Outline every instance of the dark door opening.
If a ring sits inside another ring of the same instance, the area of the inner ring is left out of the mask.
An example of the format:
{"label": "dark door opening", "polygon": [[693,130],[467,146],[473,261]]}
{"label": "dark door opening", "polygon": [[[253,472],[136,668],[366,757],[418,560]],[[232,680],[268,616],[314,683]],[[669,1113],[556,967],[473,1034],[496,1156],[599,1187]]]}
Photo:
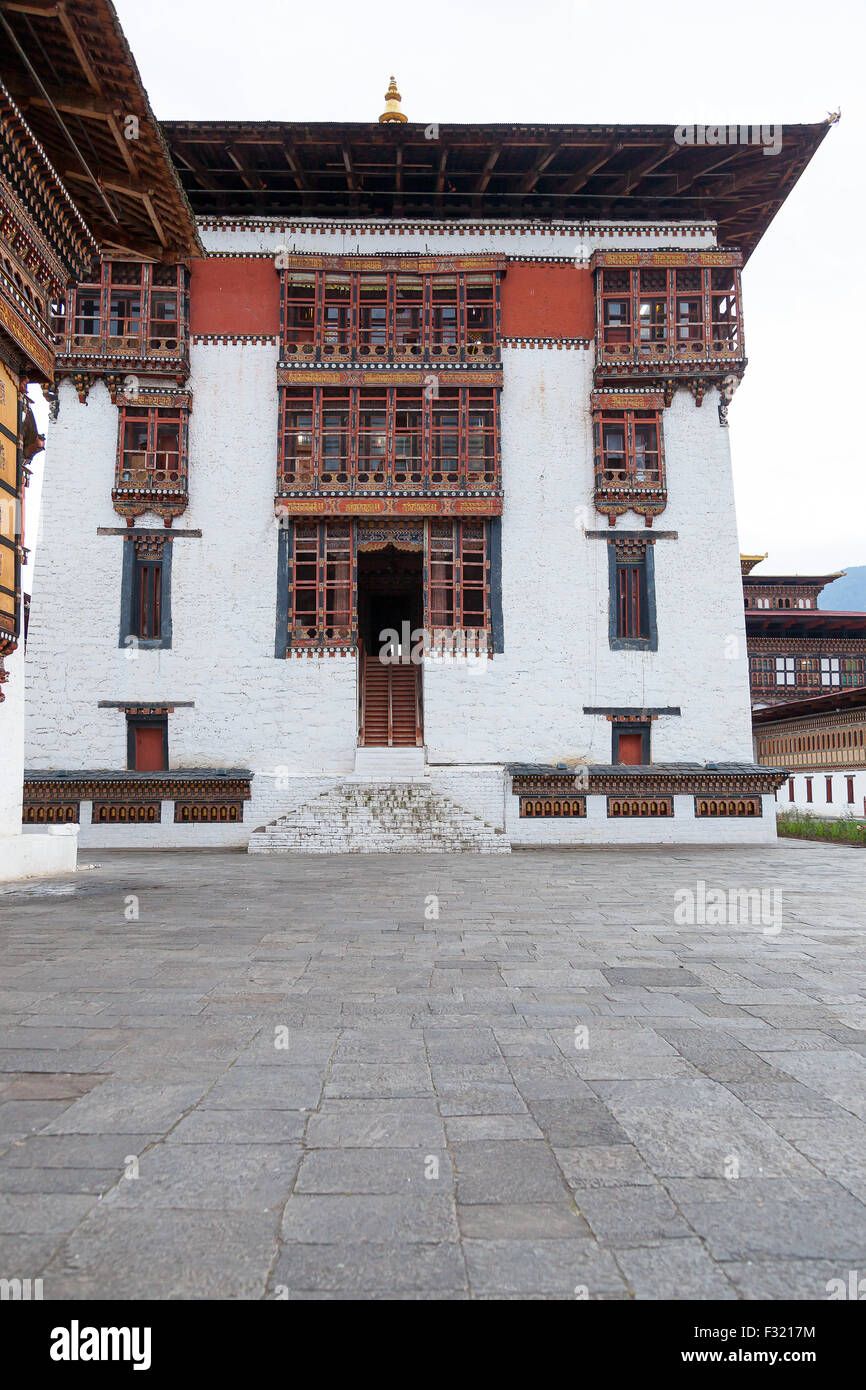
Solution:
{"label": "dark door opening", "polygon": [[419,632],[423,623],[422,553],[399,550],[390,545],[379,550],[358,552],[358,625],[360,642],[359,703],[359,744],[363,746],[419,746],[423,744],[421,664],[411,660],[413,646],[412,633]]}

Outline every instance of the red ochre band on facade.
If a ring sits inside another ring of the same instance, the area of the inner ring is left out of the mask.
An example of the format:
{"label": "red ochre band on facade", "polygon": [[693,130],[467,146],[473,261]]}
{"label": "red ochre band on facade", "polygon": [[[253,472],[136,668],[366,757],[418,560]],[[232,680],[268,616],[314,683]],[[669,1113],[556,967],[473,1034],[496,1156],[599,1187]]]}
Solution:
{"label": "red ochre band on facade", "polygon": [[595,314],[592,275],[587,266],[511,263],[502,281],[501,300],[501,329],[503,338],[574,338],[593,339],[595,332]]}
{"label": "red ochre band on facade", "polygon": [[243,259],[210,257],[192,263],[190,286],[190,333],[196,335],[276,335],[279,331],[280,278],[272,259]]}

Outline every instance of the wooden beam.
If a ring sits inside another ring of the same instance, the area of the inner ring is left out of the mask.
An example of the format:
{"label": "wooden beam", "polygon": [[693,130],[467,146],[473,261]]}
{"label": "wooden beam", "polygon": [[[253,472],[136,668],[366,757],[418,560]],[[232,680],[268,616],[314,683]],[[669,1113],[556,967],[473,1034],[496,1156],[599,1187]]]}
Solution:
{"label": "wooden beam", "polygon": [[[60,90],[53,94],[51,100],[56,108],[65,113],[83,117],[104,120],[111,114],[120,114],[117,102],[112,100],[98,97],[91,93]],[[17,84],[11,86],[7,83],[11,94],[17,103],[23,107],[32,106],[50,110],[50,103],[37,92],[31,89],[25,91]]]}
{"label": "wooden beam", "polygon": [[588,181],[606,162],[623,148],[622,142],[616,136],[606,144],[597,156],[568,180],[560,192],[564,195],[571,196],[580,190]]}
{"label": "wooden beam", "polygon": [[503,145],[500,143],[488,156],[475,191],[478,195],[485,192],[488,185],[494,169],[502,151]]}
{"label": "wooden beam", "polygon": [[525,194],[531,191],[541,175],[559,152],[560,145],[544,147],[539,153],[530,170],[526,172],[517,191],[521,194]]}
{"label": "wooden beam", "polygon": [[136,178],[139,171],[130,148],[132,142],[127,139],[120,127],[119,121],[116,116],[112,115],[107,118],[109,128],[129,172],[132,177]]}
{"label": "wooden beam", "polygon": [[101,84],[91,64],[88,56],[78,36],[75,26],[69,16],[65,4],[59,3],[56,7],[56,14],[88,82],[94,92],[101,93]]}
{"label": "wooden beam", "polygon": [[654,149],[650,156],[637,166],[631,169],[611,188],[607,191],[609,197],[617,197],[623,194],[628,194],[642,178],[653,171],[673,156],[679,152],[682,147],[672,140],[664,150]]}
{"label": "wooden beam", "polygon": [[161,246],[165,247],[168,243],[150,195],[146,195],[142,200],[155,231]]}
{"label": "wooden beam", "polygon": [[356,177],[352,162],[352,158],[347,141],[343,141],[341,147],[343,160],[346,171],[348,184],[351,191],[360,191],[358,181]]}
{"label": "wooden beam", "polygon": [[440,157],[439,166],[437,174],[436,191],[437,194],[442,194],[444,189],[445,171],[448,153],[447,147],[443,147]]}

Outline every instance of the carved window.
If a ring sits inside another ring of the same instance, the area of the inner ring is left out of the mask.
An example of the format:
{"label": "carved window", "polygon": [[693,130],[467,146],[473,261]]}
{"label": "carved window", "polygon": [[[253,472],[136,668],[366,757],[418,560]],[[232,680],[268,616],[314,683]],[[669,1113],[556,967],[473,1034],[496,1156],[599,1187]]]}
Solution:
{"label": "carved window", "polygon": [[841,658],[841,685],[845,687],[856,686],[866,684],[866,658],[861,657]]}
{"label": "carved window", "polygon": [[[601,402],[611,402],[612,396],[600,392],[593,409],[595,464],[595,506],[612,521],[627,510],[633,510],[649,519],[663,511],[667,501],[663,448],[661,407],[650,409],[613,409]],[[622,402],[623,395],[612,397]]]}
{"label": "carved window", "polygon": [[121,442],[120,483],[144,486],[169,487],[180,485],[182,478],[182,445],[183,411],[163,408],[124,407],[121,412],[120,438]]}
{"label": "carved window", "polygon": [[430,522],[428,546],[428,625],[433,631],[459,629],[482,630],[489,629],[489,562],[486,525],[482,522],[439,520]]}
{"label": "carved window", "polygon": [[282,272],[284,352],[289,357],[352,357],[361,360],[402,360],[428,357],[464,359],[493,356],[498,340],[498,272],[414,273],[410,262],[405,271],[328,271],[297,268]]}
{"label": "carved window", "polygon": [[185,270],[182,266],[105,260],[102,264],[99,280],[80,284],[70,293],[68,313],[57,318],[57,332],[65,342],[65,351],[73,353],[80,351],[145,355],[153,352],[175,357],[182,351],[186,335],[187,302]]}
{"label": "carved window", "polygon": [[497,487],[500,475],[497,391],[477,388],[444,389],[435,397],[419,387],[383,387],[379,388],[281,387],[282,447],[277,489],[305,491],[341,488],[385,490],[411,488],[489,489]]}
{"label": "carved window", "polygon": [[688,359],[739,356],[743,350],[739,308],[740,290],[738,266],[705,266],[683,267],[645,266],[628,269],[603,264],[597,273],[598,327],[601,361],[663,359]]}
{"label": "carved window", "polygon": [[291,647],[320,647],[350,644],[354,639],[354,560],[352,523],[339,521],[299,522],[292,526],[289,569],[288,636]]}

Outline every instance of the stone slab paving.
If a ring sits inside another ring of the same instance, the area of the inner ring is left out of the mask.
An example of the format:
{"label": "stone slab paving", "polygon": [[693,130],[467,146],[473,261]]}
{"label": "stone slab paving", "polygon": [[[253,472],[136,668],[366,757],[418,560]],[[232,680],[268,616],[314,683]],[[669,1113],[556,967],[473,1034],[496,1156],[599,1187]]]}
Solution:
{"label": "stone slab paving", "polygon": [[[232,852],[102,852],[73,879],[0,888],[0,1277],[43,1278],[45,1298],[826,1299],[828,1280],[866,1274],[866,855],[834,846],[784,843],[768,848],[516,852],[510,856],[253,857]],[[755,896],[709,908],[711,889],[778,892],[770,918]]]}

